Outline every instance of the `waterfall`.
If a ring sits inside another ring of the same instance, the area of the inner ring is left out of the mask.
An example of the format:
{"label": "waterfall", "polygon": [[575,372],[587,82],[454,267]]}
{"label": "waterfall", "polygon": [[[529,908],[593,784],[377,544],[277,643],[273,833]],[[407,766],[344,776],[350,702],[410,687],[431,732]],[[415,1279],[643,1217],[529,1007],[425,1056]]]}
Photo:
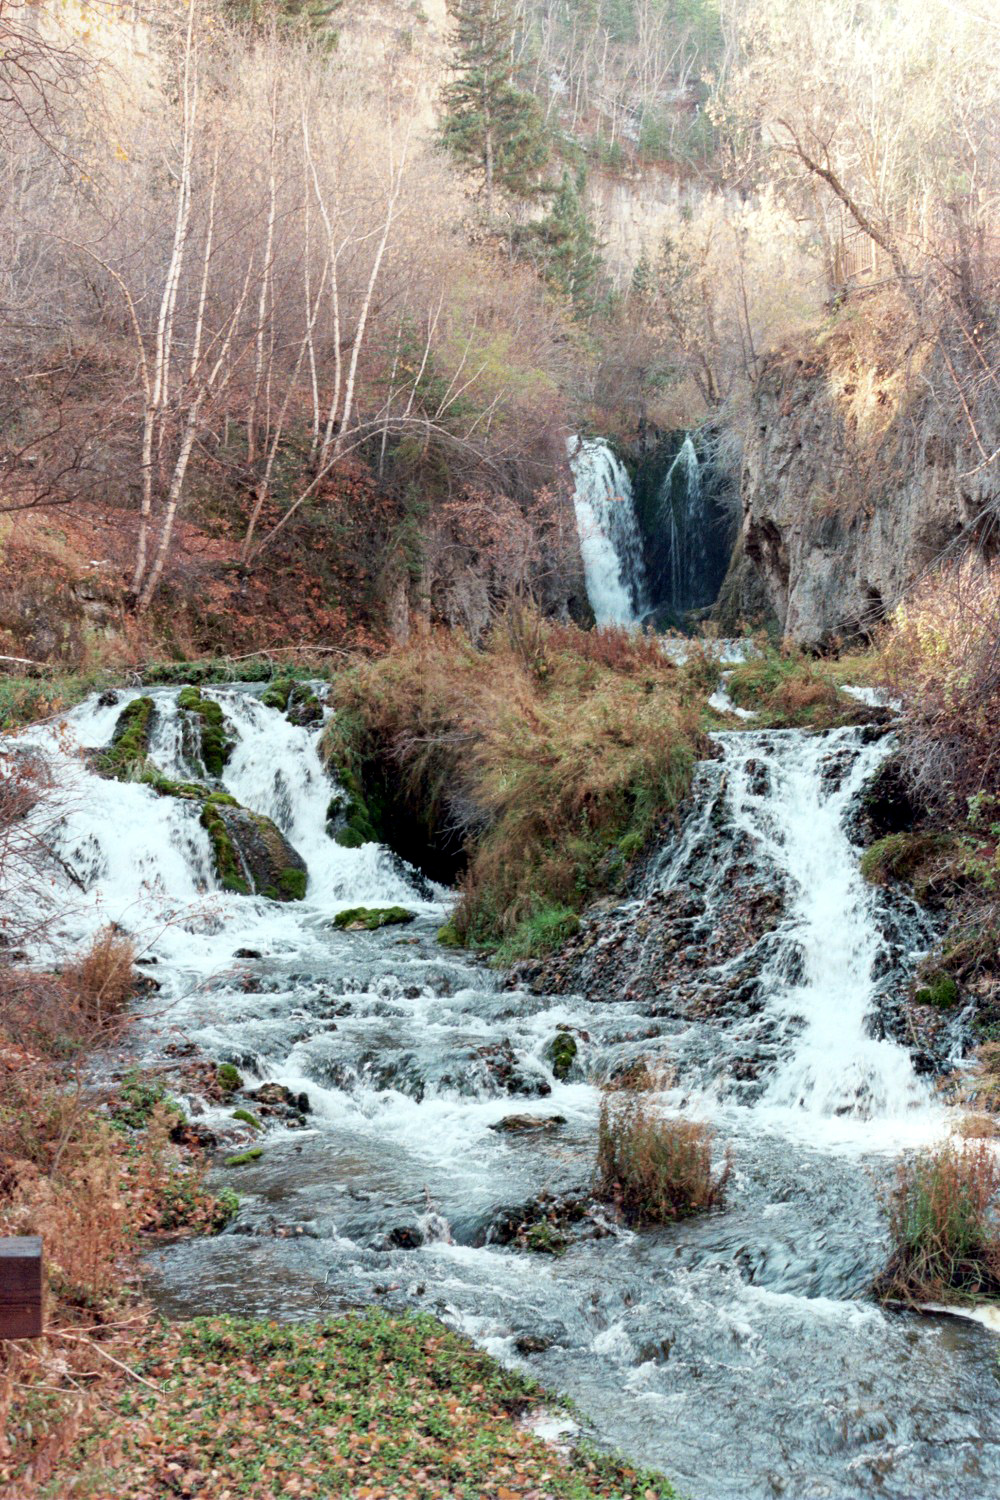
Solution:
{"label": "waterfall", "polygon": [[642,541],[635,513],[631,483],[623,465],[604,441],[573,437],[569,441],[570,466],[575,480],[574,501],[588,596],[597,625],[637,625],[648,609]]}

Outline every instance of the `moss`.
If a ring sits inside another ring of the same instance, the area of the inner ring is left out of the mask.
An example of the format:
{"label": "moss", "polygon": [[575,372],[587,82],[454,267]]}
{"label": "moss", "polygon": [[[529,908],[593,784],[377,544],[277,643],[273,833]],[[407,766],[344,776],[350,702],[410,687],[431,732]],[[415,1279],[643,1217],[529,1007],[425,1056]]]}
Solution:
{"label": "moss", "polygon": [[259,1131],[263,1128],[260,1121],[248,1110],[244,1108],[233,1110],[232,1117],[233,1119],[249,1126],[255,1130]]}
{"label": "moss", "polygon": [[216,1210],[211,1223],[211,1231],[216,1234],[222,1231],[237,1215],[240,1205],[240,1198],[231,1188],[223,1187],[216,1195]]}
{"label": "moss", "polygon": [[342,911],[335,916],[332,925],[340,930],[364,930],[373,931],[385,926],[410,924],[415,918],[415,914],[402,907],[395,906],[386,908],[353,908]]}
{"label": "moss", "polygon": [[934,880],[935,866],[947,852],[951,841],[947,836],[939,833],[922,833],[900,832],[887,835],[870,846],[862,855],[860,866],[863,877],[871,884],[886,885],[892,880],[911,882],[919,898],[927,894]]}
{"label": "moss", "polygon": [[278,881],[279,892],[284,900],[303,900],[306,894],[307,882],[307,871],[291,867],[286,867],[281,871]]}
{"label": "moss", "polygon": [[289,701],[294,685],[293,679],[287,677],[274,679],[262,695],[261,701],[264,706],[275,709],[283,713],[287,710]]}
{"label": "moss", "polygon": [[534,1253],[551,1255],[557,1257],[563,1256],[567,1251],[569,1242],[565,1234],[547,1220],[541,1220],[526,1230],[525,1243],[528,1249]]}
{"label": "moss", "polygon": [[437,940],[442,946],[455,949],[464,947],[464,940],[452,922],[447,922],[439,928],[436,935]]}
{"label": "moss", "polygon": [[214,777],[220,777],[235,747],[235,740],[227,731],[227,725],[221,706],[213,700],[204,697],[198,687],[188,685],[179,693],[177,701],[179,708],[194,715],[199,721],[201,758],[207,772]]}
{"label": "moss", "polygon": [[94,767],[101,775],[121,780],[134,780],[140,778],[146,767],[155,708],[152,698],[144,696],[135,699],[124,708],[118,717],[109,748],[94,757]]}
{"label": "moss", "polygon": [[333,836],[336,843],[341,847],[352,849],[360,848],[367,842],[373,841],[355,827],[349,825],[336,831]]}
{"label": "moss", "polygon": [[225,1159],[225,1167],[232,1168],[250,1164],[257,1160],[263,1155],[262,1147],[256,1146],[230,1156]]}
{"label": "moss", "polygon": [[244,1083],[243,1077],[235,1066],[230,1063],[223,1063],[217,1068],[216,1081],[223,1092],[230,1093],[242,1088]]}
{"label": "moss", "polygon": [[939,973],[934,976],[927,985],[917,990],[915,997],[916,1003],[935,1006],[941,1009],[951,1009],[956,1005],[959,997],[959,990],[955,979],[947,974]]}
{"label": "moss", "polygon": [[558,1081],[564,1081],[570,1073],[578,1052],[578,1044],[572,1034],[566,1031],[559,1031],[546,1047],[546,1055],[551,1063],[553,1074]]}
{"label": "moss", "polygon": [[217,875],[224,890],[247,895],[252,893],[234,844],[224,823],[218,812],[219,806],[239,806],[235,799],[223,793],[213,793],[206,800],[203,806],[200,820],[209,835]]}

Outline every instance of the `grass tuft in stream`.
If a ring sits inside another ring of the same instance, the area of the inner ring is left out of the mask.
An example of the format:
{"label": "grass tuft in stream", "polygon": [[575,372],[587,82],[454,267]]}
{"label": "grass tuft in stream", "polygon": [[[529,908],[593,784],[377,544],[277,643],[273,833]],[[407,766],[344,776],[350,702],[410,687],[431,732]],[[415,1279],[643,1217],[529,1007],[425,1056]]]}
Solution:
{"label": "grass tuft in stream", "polygon": [[713,1134],[707,1124],[659,1115],[642,1095],[623,1088],[604,1095],[599,1120],[596,1184],[598,1194],[614,1204],[623,1217],[633,1223],[664,1224],[723,1204],[731,1169],[728,1154],[718,1170],[713,1169]]}
{"label": "grass tuft in stream", "polygon": [[903,1161],[884,1200],[892,1249],[888,1264],[876,1283],[877,1294],[884,1299],[914,1303],[973,1300],[1000,1296],[1000,1227],[996,1221],[995,1201],[1000,1188],[1000,1164],[990,1142],[981,1139],[961,1145],[950,1142]]}

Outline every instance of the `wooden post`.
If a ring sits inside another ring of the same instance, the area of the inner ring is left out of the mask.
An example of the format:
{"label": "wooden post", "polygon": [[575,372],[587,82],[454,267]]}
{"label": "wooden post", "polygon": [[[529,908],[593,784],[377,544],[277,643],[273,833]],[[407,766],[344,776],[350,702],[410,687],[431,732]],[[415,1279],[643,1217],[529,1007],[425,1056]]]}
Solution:
{"label": "wooden post", "polygon": [[38,1236],[0,1239],[0,1339],[38,1338],[43,1334],[42,1265],[42,1241]]}

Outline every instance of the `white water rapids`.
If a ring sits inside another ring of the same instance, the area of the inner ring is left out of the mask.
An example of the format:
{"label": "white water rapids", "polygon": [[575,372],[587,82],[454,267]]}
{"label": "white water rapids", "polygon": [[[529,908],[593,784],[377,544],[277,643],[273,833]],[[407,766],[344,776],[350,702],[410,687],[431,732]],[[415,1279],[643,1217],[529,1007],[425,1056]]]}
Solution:
{"label": "white water rapids", "polygon": [[[309,865],[307,899],[285,905],[219,891],[197,806],[93,775],[79,751],[107,744],[129,691],[105,708],[92,699],[59,724],[24,732],[14,744],[44,755],[63,801],[48,834],[74,878],[54,877],[55,941],[79,944],[108,919],[130,930],[161,987],[133,1043],[151,1065],[177,1040],[239,1066],[251,1084],[273,1079],[309,1096],[308,1129],[271,1128],[259,1163],[225,1175],[245,1199],[230,1233],[168,1248],[155,1257],[152,1288],[167,1311],[309,1316],[361,1302],[427,1307],[579,1401],[600,1439],[663,1469],[700,1500],[868,1496],[984,1500],[1000,1491],[994,1343],[983,1327],[884,1314],[866,1295],[885,1248],[873,1187],[902,1145],[940,1135],[948,1119],[881,1017],[922,939],[912,914],[862,883],[844,819],[886,743],[851,728],[820,735],[752,730],[718,736],[722,756],[700,770],[696,806],[629,901],[596,919],[593,978],[565,996],[501,985],[486,965],[435,941],[450,900],[378,845],[342,850],[325,832],[332,785],[319,760],[317,729],[295,727],[248,688],[210,688],[239,739],[222,782],[245,806],[271,816]],[[585,1195],[591,1177],[600,1082],[643,1056],[661,1060],[676,1072],[658,1107],[710,1115],[734,1161],[726,1211],[640,1234],[587,1218],[562,1259],[530,1254],[496,1238],[502,1211],[549,1192]],[[744,956],[723,951],[702,962],[731,900],[751,890],[775,894],[777,914],[747,969]],[[153,757],[167,775],[191,777],[175,688],[157,688]],[[329,919],[344,906],[402,904],[417,914],[412,926],[368,934],[335,932]],[[596,960],[630,941],[650,962],[645,989],[601,983]],[[669,913],[687,891],[698,910],[667,962],[651,949],[658,911]],[[571,1028],[580,1049],[567,1080],[554,1077],[548,1048],[559,1027]],[[489,1128],[517,1113],[562,1116],[558,1128],[521,1137]],[[186,1100],[214,1130],[233,1130],[229,1109]],[[713,1013],[708,1001],[731,992],[732,1004]]]}

